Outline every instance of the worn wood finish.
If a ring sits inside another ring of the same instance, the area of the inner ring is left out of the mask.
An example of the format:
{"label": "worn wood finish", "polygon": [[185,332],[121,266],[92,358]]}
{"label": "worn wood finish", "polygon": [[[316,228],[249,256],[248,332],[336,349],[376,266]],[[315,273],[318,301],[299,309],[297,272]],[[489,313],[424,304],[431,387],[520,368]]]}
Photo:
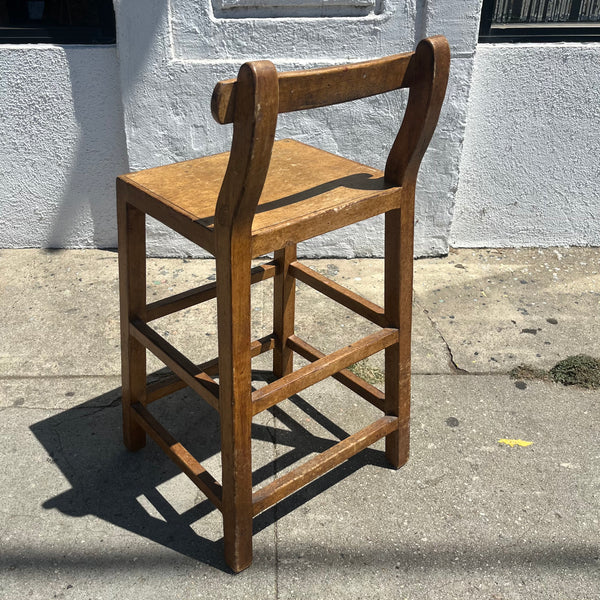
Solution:
{"label": "worn wood finish", "polygon": [[[365,381],[347,369],[344,369],[331,376],[380,410],[384,411],[384,394],[379,389]],[[305,341],[292,334],[288,340],[288,344],[289,348],[304,358],[312,362],[324,358],[326,355]]]}
{"label": "worn wood finish", "polygon": [[[151,303],[146,306],[146,323],[151,321],[204,302],[216,298],[216,282],[212,282]],[[253,284],[274,277],[276,273],[276,261],[271,261],[255,267],[251,270],[251,283]]]}
{"label": "worn wood finish", "polygon": [[148,349],[163,362],[189,386],[216,410],[219,410],[219,385],[208,375],[204,372],[200,372],[195,364],[188,359],[149,326],[139,320],[133,320],[130,324],[130,334]]}
{"label": "worn wood finish", "polygon": [[385,225],[384,301],[387,321],[398,328],[398,342],[385,349],[385,414],[399,417],[401,426],[386,438],[386,456],[391,465],[398,468],[405,464],[409,455],[409,427],[411,390],[411,339],[412,305],[414,202],[406,204],[405,208],[386,213]]}
{"label": "worn wood finish", "polygon": [[[176,199],[171,197],[168,193],[163,196],[149,184],[147,186],[136,181],[137,172],[117,177],[117,184],[127,189],[127,202],[132,206],[160,221],[181,235],[205,249],[214,255],[215,251],[213,232],[208,230],[189,212],[177,203]],[[157,167],[155,170],[160,177],[163,167]],[[139,173],[145,174],[154,169],[150,169]],[[175,182],[177,178],[169,178],[170,182]]]}
{"label": "worn wood finish", "polygon": [[250,343],[250,291],[249,270],[250,256],[249,249],[232,244],[230,251],[220,248],[217,259],[219,361],[220,385],[221,443],[225,556],[228,564],[236,573],[250,565],[252,557],[251,472],[251,359],[249,349]]}
{"label": "worn wood finish", "polygon": [[[383,213],[399,206],[402,198],[398,187],[379,189],[382,179],[374,181],[362,180],[349,182],[352,188],[340,187],[333,192],[322,195],[329,201],[323,203],[321,198],[314,198],[310,201],[306,201],[303,214],[295,214],[298,208],[296,202],[286,208],[286,219],[275,209],[266,212],[264,220],[260,211],[256,214],[252,238],[252,256],[258,256],[290,243],[297,243],[372,217]],[[359,198],[347,201],[341,196],[351,188],[353,194],[362,189],[363,195]],[[309,189],[305,191],[310,197],[314,196],[315,190]],[[377,190],[370,189],[372,183]],[[264,223],[263,228],[257,228]]]}
{"label": "worn wood finish", "polygon": [[386,327],[387,324],[384,313],[384,309],[346,288],[340,285],[303,264],[296,261],[290,265],[290,272],[294,277],[347,308],[371,321],[381,327]]}
{"label": "worn wood finish", "polygon": [[131,407],[134,402],[144,402],[146,387],[146,348],[130,335],[129,326],[130,320],[142,318],[144,314],[146,301],[145,240],[145,217],[143,213],[127,203],[128,191],[125,187],[117,184],[117,207],[118,229],[121,342],[122,392],[123,436],[125,446],[133,452],[145,446],[146,440],[145,432],[133,418]]}
{"label": "worn wood finish", "polygon": [[[233,138],[230,152],[124,175],[118,181],[124,438],[132,451],[143,446],[147,432],[223,513],[225,559],[234,572],[246,568],[252,561],[252,517],[380,438],[386,437],[386,457],[397,468],[407,460],[410,404],[410,354],[414,196],[417,172],[439,116],[448,76],[449,52],[446,39],[435,37],[422,41],[414,52],[352,65],[279,74],[268,60],[244,64],[235,79],[217,84],[211,104],[217,122],[233,122]],[[251,426],[252,416],[330,375],[381,410],[386,415],[252,495]],[[274,141],[278,113],[318,107],[382,93],[402,87],[410,88],[407,108],[383,172],[292,140]],[[383,309],[296,261],[296,243],[382,213],[385,217],[385,300]],[[149,214],[216,256],[217,282],[145,305],[144,214]],[[143,406],[188,384],[221,413],[222,483],[221,487]],[[384,329],[327,356],[294,334],[294,294],[296,278]],[[219,358],[196,366],[147,325],[149,321],[217,296]],[[250,341],[250,285],[275,275],[273,334],[255,342]],[[352,373],[346,367],[385,348],[385,394]],[[275,381],[252,393],[251,358],[272,348]],[[152,350],[173,372],[172,376],[145,386],[145,348]],[[272,264],[251,271],[251,258],[274,250]],[[293,352],[312,362],[293,372]],[[219,387],[212,378],[219,372]]]}
{"label": "worn wood finish", "polygon": [[219,510],[222,510],[222,487],[199,462],[195,460],[185,447],[174,438],[154,417],[145,407],[139,404],[133,404],[133,413],[140,426],[144,429],[163,450],[195,484]]}
{"label": "worn wood finish", "polygon": [[[406,53],[352,64],[298,71],[279,72],[279,113],[284,113],[321,107],[346,102],[395,90],[407,86],[405,74],[414,53]],[[211,109],[213,117],[220,125],[233,122],[236,99],[237,82],[235,78],[217,83],[211,101]]]}
{"label": "worn wood finish", "polygon": [[[296,243],[397,207],[401,198],[399,188],[386,182],[382,171],[292,140],[280,140],[274,143],[265,179],[252,220],[252,257],[285,247],[286,243]],[[214,235],[216,203],[226,172],[230,153],[217,155],[150,169],[127,175],[128,181],[135,183],[137,192],[142,189],[150,191],[159,203],[177,206],[177,227],[163,217],[159,219],[186,237],[214,254]],[[186,219],[191,230],[180,225]]]}
{"label": "worn wood finish", "polygon": [[343,461],[387,435],[397,427],[398,421],[395,417],[385,416],[356,433],[341,441],[319,455],[312,458],[302,465],[265,486],[253,494],[254,516],[288,495],[299,489],[317,477],[338,465]]}
{"label": "worn wood finish", "polygon": [[273,362],[273,372],[276,377],[282,377],[290,374],[293,370],[293,351],[287,346],[287,341],[294,332],[295,304],[295,282],[294,277],[290,270],[290,266],[296,258],[296,244],[289,244],[275,252],[275,260],[278,264],[278,273],[274,282],[274,298],[273,329],[277,342],[274,349]]}
{"label": "worn wood finish", "polygon": [[408,69],[407,78],[411,83],[408,102],[403,121],[387,160],[385,170],[385,179],[393,185],[415,187],[418,169],[436,126],[446,90],[450,63],[450,50],[446,38],[442,36],[435,36],[421,41],[418,45]]}
{"label": "worn wood finish", "polygon": [[[146,388],[146,395],[143,404],[147,405],[167,395],[171,394],[188,386],[188,384],[175,374],[168,375],[155,382],[148,384]],[[275,336],[272,334],[252,342],[250,346],[251,359],[275,348]],[[214,376],[218,374],[218,357],[195,366],[196,371],[210,376]]]}
{"label": "worn wood finish", "polygon": [[277,113],[277,74],[271,62],[262,61],[243,65],[238,75],[239,89],[239,100],[236,104],[232,145],[228,166],[217,203],[215,218],[220,396],[224,537],[225,559],[233,571],[238,572],[248,567],[252,561],[252,492],[251,427],[252,413],[250,335],[250,294],[251,230],[253,215],[260,196],[268,168],[274,139]]}
{"label": "worn wood finish", "polygon": [[255,391],[252,395],[253,413],[257,414],[262,411],[322,380],[358,361],[370,356],[396,342],[398,338],[398,330],[386,328],[371,334],[358,341],[321,358]]}

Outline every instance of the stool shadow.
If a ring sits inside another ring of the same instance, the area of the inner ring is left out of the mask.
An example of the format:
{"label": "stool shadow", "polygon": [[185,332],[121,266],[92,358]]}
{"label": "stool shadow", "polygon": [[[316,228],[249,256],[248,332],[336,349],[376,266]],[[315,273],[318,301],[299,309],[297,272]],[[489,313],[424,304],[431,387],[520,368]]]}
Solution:
{"label": "stool shadow", "polygon": [[[192,525],[216,509],[208,500],[202,500],[184,512],[177,512],[157,487],[181,473],[150,438],[145,448],[135,453],[128,452],[122,444],[121,429],[120,388],[116,388],[86,402],[31,425],[32,432],[70,484],[71,488],[45,501],[42,507],[57,510],[71,517],[92,515],[222,571],[230,572],[222,557],[222,537],[215,541],[199,535],[192,529]],[[288,451],[255,470],[253,477],[255,486],[314,452],[321,452],[348,434],[300,396],[294,396],[288,401],[326,429],[335,439],[323,438],[312,434],[284,409],[277,405],[268,410],[286,429],[254,423],[252,427],[252,440],[261,440],[288,447]],[[152,412],[186,447],[201,464],[220,451],[219,414],[189,390],[183,390],[151,405]],[[254,534],[259,532],[366,465],[389,467],[382,452],[367,449],[259,515],[253,521]],[[140,502],[142,495],[160,517],[151,515]],[[269,380],[269,373],[254,372],[254,380]],[[221,473],[212,473],[219,479]]]}

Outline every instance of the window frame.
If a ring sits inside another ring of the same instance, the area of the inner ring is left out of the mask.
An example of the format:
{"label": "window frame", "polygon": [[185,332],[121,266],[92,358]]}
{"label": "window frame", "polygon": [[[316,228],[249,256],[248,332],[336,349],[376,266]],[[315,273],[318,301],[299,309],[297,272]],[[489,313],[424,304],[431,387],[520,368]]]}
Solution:
{"label": "window frame", "polygon": [[535,42],[539,43],[548,42],[600,42],[600,23],[589,22],[531,23],[516,23],[496,24],[492,23],[495,0],[483,0],[478,42],[483,43],[518,43]]}
{"label": "window frame", "polygon": [[37,25],[29,23],[21,25],[0,25],[0,44],[51,44],[68,45],[72,44],[89,45],[111,45],[116,43],[116,32],[115,15],[112,0],[102,0],[105,4],[99,14],[99,24],[87,26],[77,25],[49,25],[43,24]]}

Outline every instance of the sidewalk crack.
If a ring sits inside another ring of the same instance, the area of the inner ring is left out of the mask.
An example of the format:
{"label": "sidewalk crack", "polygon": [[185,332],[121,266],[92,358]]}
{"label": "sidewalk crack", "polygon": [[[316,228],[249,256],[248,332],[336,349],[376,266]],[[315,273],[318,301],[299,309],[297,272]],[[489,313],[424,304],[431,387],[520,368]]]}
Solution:
{"label": "sidewalk crack", "polygon": [[92,416],[107,409],[114,408],[120,405],[122,401],[121,395],[109,403],[105,405],[101,405],[93,408],[87,408],[90,412],[85,416]]}
{"label": "sidewalk crack", "polygon": [[429,311],[422,306],[417,300],[414,300],[414,304],[422,311],[444,344],[445,346],[448,359],[448,364],[451,370],[455,374],[469,374],[468,371],[458,366],[456,362],[451,348],[439,327],[438,324],[429,313]]}
{"label": "sidewalk crack", "polygon": [[57,462],[62,461],[61,471],[68,479],[76,470],[70,461],[70,457],[64,448],[62,436],[59,428],[63,425],[64,421],[51,425],[54,434],[56,443],[56,448],[54,452],[49,453],[50,458],[56,463]]}

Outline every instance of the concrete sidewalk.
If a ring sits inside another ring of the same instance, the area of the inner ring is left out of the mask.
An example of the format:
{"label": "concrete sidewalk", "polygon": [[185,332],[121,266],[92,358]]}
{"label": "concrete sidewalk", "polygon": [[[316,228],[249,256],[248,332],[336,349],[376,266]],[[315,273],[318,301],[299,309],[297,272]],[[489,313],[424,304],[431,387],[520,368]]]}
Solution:
{"label": "concrete sidewalk", "polygon": [[[369,599],[600,600],[600,393],[537,380],[515,381],[507,373],[523,362],[546,370],[565,357],[583,353],[600,357],[600,249],[546,249],[542,250],[459,250],[445,258],[416,261],[413,342],[413,395],[411,459],[399,472],[388,469],[379,443],[255,519],[254,565],[238,576],[230,575],[222,559],[220,514],[150,441],[143,451],[129,454],[121,444],[117,265],[114,251],[0,250],[0,403],[2,436],[0,486],[0,598],[132,599],[251,598]],[[335,382],[324,382],[258,416],[253,427],[253,452],[257,486],[369,422],[376,410]],[[218,476],[218,421],[213,410],[190,393],[181,392],[151,406],[167,426],[210,471]],[[299,283],[297,333],[324,351],[335,350],[375,328]],[[155,322],[159,331],[198,362],[216,355],[216,324],[213,302]],[[212,261],[155,259],[149,263],[148,296],[152,299],[185,290],[215,276]],[[382,260],[339,260],[305,261],[334,280],[377,302],[382,302]],[[258,337],[271,331],[270,281],[254,286],[253,333]],[[363,371],[376,382],[383,364],[378,355],[369,360]],[[534,442],[527,447],[500,445],[501,438]],[[268,355],[256,360],[255,369],[268,368]],[[151,371],[163,366],[150,360]]]}

